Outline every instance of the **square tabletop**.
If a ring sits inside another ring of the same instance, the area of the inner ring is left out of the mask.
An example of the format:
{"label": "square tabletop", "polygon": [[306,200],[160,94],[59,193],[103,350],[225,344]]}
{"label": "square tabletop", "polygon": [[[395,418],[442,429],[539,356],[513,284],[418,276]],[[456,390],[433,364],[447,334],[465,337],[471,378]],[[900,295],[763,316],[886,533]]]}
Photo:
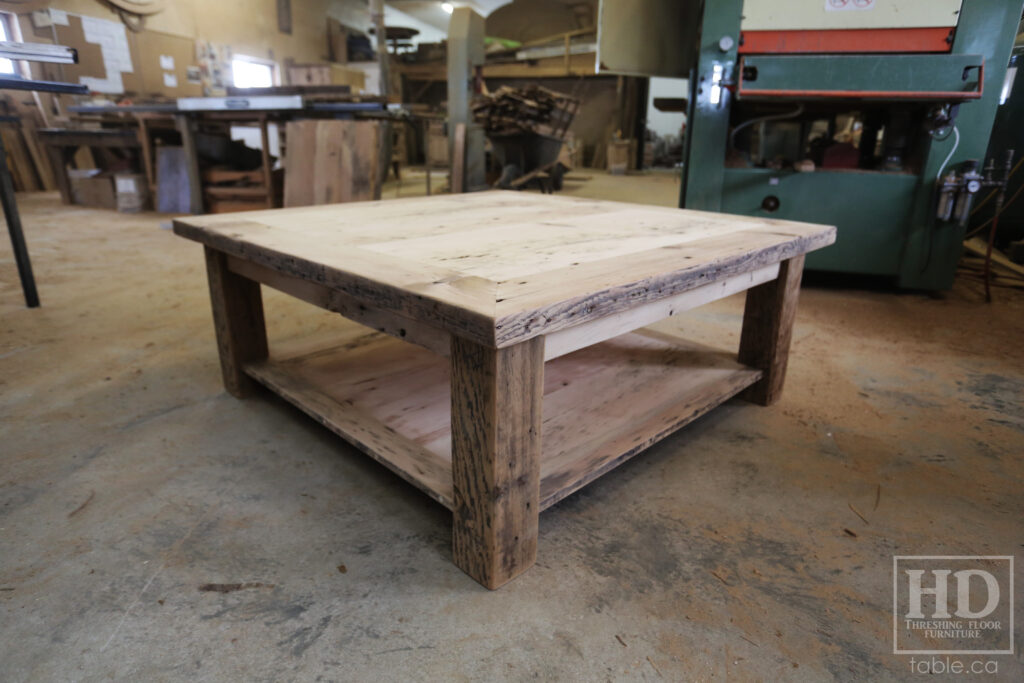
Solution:
{"label": "square tabletop", "polygon": [[508,191],[474,193],[179,218],[174,220],[174,232],[230,255],[344,292],[369,306],[399,313],[487,345],[502,347],[622,311],[792,258],[835,242],[835,228],[831,226],[599,200]]}

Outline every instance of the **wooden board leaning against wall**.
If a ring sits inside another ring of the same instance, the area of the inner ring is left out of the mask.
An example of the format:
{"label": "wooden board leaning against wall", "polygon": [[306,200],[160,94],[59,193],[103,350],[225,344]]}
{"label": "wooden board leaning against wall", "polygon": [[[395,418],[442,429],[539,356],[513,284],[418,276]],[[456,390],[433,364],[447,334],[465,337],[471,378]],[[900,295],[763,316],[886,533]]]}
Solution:
{"label": "wooden board leaning against wall", "polygon": [[380,139],[382,124],[375,121],[321,120],[289,121],[286,127],[284,207],[291,207],[377,199],[380,195]]}

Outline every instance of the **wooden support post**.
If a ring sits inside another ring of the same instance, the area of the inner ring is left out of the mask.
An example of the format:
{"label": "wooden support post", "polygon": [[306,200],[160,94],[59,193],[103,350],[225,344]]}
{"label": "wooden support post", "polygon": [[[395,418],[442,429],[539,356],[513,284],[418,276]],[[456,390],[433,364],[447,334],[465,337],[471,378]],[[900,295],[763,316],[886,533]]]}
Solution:
{"label": "wooden support post", "polygon": [[802,254],[781,263],[778,278],[747,290],[743,323],[738,360],[742,363],[762,370],[764,374],[761,380],[752,385],[741,394],[744,399],[763,405],[769,405],[779,398],[784,383],[802,273],[805,259]]}
{"label": "wooden support post", "polygon": [[152,197],[156,197],[156,184],[153,155],[153,150],[151,149],[147,124],[145,116],[137,116],[136,119],[139,125],[137,134],[143,157],[143,165],[149,191]]}
{"label": "wooden support post", "polygon": [[184,152],[187,176],[189,183],[189,194],[190,214],[203,214],[203,203],[202,188],[198,154],[195,138],[195,123],[190,116],[178,113],[175,117],[177,127],[181,135]]}
{"label": "wooden support post", "polygon": [[68,176],[67,164],[68,156],[66,149],[60,146],[46,144],[45,149],[50,161],[54,176],[54,180],[60,193],[62,203],[70,205],[73,201],[70,183]]}
{"label": "wooden support post", "polygon": [[270,209],[274,208],[275,193],[274,189],[272,167],[270,160],[269,147],[268,121],[266,114],[260,116],[259,122],[259,126],[261,138],[261,162],[264,178],[264,184],[266,191],[266,207]]}
{"label": "wooden support post", "polygon": [[539,511],[539,480],[544,358],[544,337],[537,337],[508,348],[493,349],[453,336],[451,348],[453,518],[453,562],[488,589],[496,589],[532,566],[536,559]]}
{"label": "wooden support post", "polygon": [[205,246],[205,252],[213,317],[225,389],[235,397],[243,398],[251,393],[257,384],[244,373],[244,363],[265,359],[268,355],[268,348],[260,287],[258,283],[231,272],[228,268],[226,254]]}

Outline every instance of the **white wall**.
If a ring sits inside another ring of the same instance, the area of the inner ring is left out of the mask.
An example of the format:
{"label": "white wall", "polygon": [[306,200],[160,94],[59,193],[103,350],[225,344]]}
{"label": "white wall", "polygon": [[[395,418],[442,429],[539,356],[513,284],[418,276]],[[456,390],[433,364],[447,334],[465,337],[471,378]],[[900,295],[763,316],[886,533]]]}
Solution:
{"label": "white wall", "polygon": [[655,109],[653,102],[655,97],[665,97],[686,98],[688,94],[688,79],[679,79],[655,77],[650,77],[647,119],[647,127],[661,136],[672,135],[679,136],[681,127],[685,121],[685,113],[661,112]]}

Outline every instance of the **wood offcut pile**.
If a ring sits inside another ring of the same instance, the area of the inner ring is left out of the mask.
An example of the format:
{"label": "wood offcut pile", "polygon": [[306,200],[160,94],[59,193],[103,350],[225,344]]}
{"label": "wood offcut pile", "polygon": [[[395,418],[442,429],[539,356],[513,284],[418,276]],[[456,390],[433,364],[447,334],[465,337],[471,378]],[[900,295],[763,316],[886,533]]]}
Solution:
{"label": "wood offcut pile", "polygon": [[532,85],[521,88],[502,86],[493,92],[476,95],[471,106],[476,122],[482,125],[487,135],[507,135],[521,133],[537,133],[562,138],[569,127],[579,106],[579,100],[537,85]]}

